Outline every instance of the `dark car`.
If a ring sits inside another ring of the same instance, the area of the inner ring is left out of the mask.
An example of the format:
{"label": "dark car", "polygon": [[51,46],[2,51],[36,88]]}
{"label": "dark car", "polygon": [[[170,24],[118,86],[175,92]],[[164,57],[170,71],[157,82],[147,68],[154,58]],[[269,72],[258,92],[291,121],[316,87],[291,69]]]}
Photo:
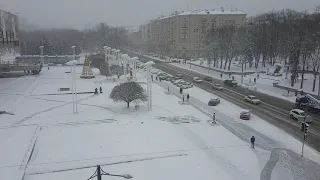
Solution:
{"label": "dark car", "polygon": [[234,80],[225,80],[224,83],[225,84],[231,87],[233,87],[237,86],[237,82]]}
{"label": "dark car", "polygon": [[208,103],[209,106],[215,106],[219,104],[220,103],[220,99],[218,98],[211,98]]}
{"label": "dark car", "polygon": [[205,76],[204,79],[206,81],[212,81],[212,77],[209,76]]}
{"label": "dark car", "polygon": [[240,114],[240,119],[247,120],[249,120],[251,115],[251,114],[250,110],[248,110],[244,109]]}

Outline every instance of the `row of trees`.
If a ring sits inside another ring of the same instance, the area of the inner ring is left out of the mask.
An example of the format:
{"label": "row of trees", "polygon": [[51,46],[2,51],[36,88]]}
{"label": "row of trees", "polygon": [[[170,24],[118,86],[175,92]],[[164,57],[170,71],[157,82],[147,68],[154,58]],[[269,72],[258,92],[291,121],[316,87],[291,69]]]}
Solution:
{"label": "row of trees", "polygon": [[251,67],[258,68],[259,64],[265,67],[267,63],[273,65],[277,61],[290,65],[292,75],[291,79],[293,84],[300,71],[302,77],[301,88],[303,87],[303,77],[306,70],[312,71],[316,77],[319,71],[320,64],[319,60],[320,56],[320,9],[318,6],[313,13],[299,12],[289,9],[278,11],[273,11],[249,18],[245,27],[236,27],[232,25],[227,25],[220,28],[213,28],[208,35],[208,59],[208,63],[213,62],[213,66],[230,70],[230,64],[233,59],[237,59],[243,61]]}
{"label": "row of trees", "polygon": [[101,23],[95,27],[90,29],[86,29],[81,31],[72,29],[57,29],[47,30],[25,31],[22,30],[20,33],[20,51],[21,55],[39,55],[40,51],[39,46],[44,46],[44,55],[60,55],[73,54],[71,46],[75,45],[77,54],[81,52],[94,52],[101,51],[103,46],[108,45],[117,48],[127,45],[127,34],[124,28],[118,27],[111,27],[103,23]]}

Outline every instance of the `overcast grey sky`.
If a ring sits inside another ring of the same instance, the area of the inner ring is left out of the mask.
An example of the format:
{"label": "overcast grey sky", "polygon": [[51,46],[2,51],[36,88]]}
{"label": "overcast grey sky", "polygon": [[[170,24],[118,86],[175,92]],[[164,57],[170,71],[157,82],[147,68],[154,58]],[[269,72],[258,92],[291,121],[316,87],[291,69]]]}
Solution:
{"label": "overcast grey sky", "polygon": [[274,9],[290,8],[298,10],[311,10],[316,5],[320,4],[320,0],[0,0],[0,9],[16,13],[25,18],[31,23],[43,27],[49,28],[54,27],[58,28],[63,27],[71,27],[79,29],[94,25],[101,22],[104,22],[114,26],[137,26],[146,21],[147,20],[160,16],[161,14],[166,15],[175,10],[186,10],[188,8],[192,10],[199,9],[218,9],[221,7],[231,7],[241,9],[249,15],[253,15]]}

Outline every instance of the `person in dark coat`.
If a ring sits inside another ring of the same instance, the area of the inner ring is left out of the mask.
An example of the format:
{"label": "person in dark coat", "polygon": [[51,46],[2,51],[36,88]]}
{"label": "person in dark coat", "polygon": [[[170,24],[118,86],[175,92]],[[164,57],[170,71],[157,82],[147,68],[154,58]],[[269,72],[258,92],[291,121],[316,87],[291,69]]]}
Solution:
{"label": "person in dark coat", "polygon": [[190,97],[188,93],[187,95],[187,100],[188,102]]}
{"label": "person in dark coat", "polygon": [[253,135],[251,138],[251,148],[255,149],[254,148],[255,138]]}
{"label": "person in dark coat", "polygon": [[102,91],[102,87],[100,85],[99,91],[100,89],[100,93],[104,93]]}
{"label": "person in dark coat", "polygon": [[98,89],[96,87],[95,90],[94,94],[98,94]]}

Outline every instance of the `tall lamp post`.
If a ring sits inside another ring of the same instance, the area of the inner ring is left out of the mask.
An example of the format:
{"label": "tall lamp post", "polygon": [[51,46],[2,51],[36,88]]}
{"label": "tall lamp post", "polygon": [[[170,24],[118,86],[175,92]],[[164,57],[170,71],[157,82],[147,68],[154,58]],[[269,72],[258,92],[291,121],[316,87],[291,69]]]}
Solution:
{"label": "tall lamp post", "polygon": [[148,102],[148,110],[151,111],[152,111],[152,87],[151,72],[151,66],[156,63],[152,62],[154,61],[149,61],[144,64],[145,65],[147,66],[147,86]]}
{"label": "tall lamp post", "polygon": [[103,47],[105,54],[105,62],[109,61],[108,60],[108,56],[107,58],[108,52],[108,47],[106,46]]}
{"label": "tall lamp post", "polygon": [[44,46],[39,46],[40,49],[41,59],[42,64],[44,64],[43,50]]}
{"label": "tall lamp post", "polygon": [[72,71],[71,70],[72,76],[71,74],[72,78],[72,86],[75,88],[71,88],[75,90],[73,92],[74,94],[75,100],[74,107],[75,105],[74,113],[78,113],[78,104],[77,100],[78,102],[77,95],[76,80],[76,74],[75,67],[77,62],[76,57],[76,52],[75,50],[76,46],[72,46],[71,48],[73,49],[73,58],[72,69],[71,67]]}

